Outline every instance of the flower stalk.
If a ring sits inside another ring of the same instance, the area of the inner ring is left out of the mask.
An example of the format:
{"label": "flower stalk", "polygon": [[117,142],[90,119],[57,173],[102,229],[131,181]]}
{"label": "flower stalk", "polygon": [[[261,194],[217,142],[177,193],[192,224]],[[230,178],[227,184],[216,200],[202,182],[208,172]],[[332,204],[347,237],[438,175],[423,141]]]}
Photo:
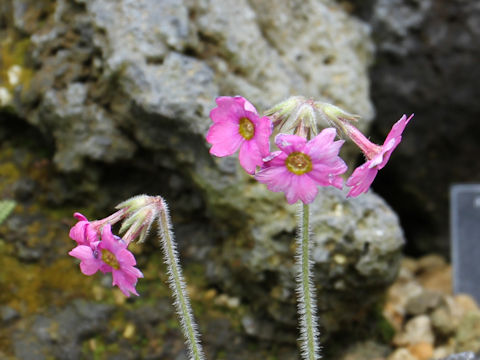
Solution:
{"label": "flower stalk", "polygon": [[297,239],[297,253],[296,257],[298,270],[297,277],[298,313],[300,317],[300,330],[301,352],[302,358],[306,360],[315,360],[320,358],[319,353],[318,334],[316,316],[316,297],[312,282],[312,274],[310,255],[310,247],[309,204],[301,203],[301,208],[299,216],[299,233]]}
{"label": "flower stalk", "polygon": [[171,224],[167,205],[162,198],[160,201],[160,210],[158,215],[159,219],[159,233],[161,240],[161,244],[164,252],[165,260],[168,269],[169,285],[173,293],[175,301],[174,305],[180,318],[181,327],[185,337],[186,337],[191,359],[198,360],[203,360],[204,356],[202,348],[199,341],[199,335],[197,331],[197,327],[194,320],[189,298],[186,291],[186,285],[182,273],[178,258],[178,254],[171,229]]}

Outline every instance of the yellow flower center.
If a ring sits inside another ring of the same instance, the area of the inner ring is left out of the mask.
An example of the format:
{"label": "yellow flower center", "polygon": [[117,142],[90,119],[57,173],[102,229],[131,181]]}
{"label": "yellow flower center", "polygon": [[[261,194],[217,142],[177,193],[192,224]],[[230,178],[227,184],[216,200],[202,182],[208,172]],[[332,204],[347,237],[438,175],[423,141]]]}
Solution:
{"label": "yellow flower center", "polygon": [[102,260],[108,265],[117,270],[120,269],[120,266],[114,254],[111,252],[107,250],[103,249],[102,252]]}
{"label": "yellow flower center", "polygon": [[285,164],[288,170],[293,173],[297,175],[301,175],[310,172],[312,169],[312,164],[311,160],[309,156],[303,153],[299,152],[290,153],[285,161]]}
{"label": "yellow flower center", "polygon": [[239,124],[239,132],[242,136],[244,139],[248,140],[252,139],[255,133],[255,127],[253,123],[247,118],[244,117],[240,119]]}

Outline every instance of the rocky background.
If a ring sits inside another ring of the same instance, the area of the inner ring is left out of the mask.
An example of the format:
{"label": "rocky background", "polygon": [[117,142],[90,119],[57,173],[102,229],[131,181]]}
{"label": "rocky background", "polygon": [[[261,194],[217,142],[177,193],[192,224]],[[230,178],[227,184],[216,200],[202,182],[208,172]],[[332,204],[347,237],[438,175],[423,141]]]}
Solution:
{"label": "rocky background", "polygon": [[[74,210],[93,218],[108,216],[115,204],[138,193],[161,194],[169,204],[194,307],[209,359],[297,359],[293,263],[296,207],[286,205],[282,195],[271,193],[244,174],[234,158],[211,158],[204,137],[210,123],[208,115],[216,96],[242,94],[262,110],[293,94],[325,99],[362,116],[361,128],[373,127],[372,138],[380,142],[391,125],[404,113],[417,113],[390,165],[379,175],[375,188],[398,212],[407,236],[407,252],[417,255],[437,250],[447,254],[447,189],[451,181],[474,181],[478,173],[470,157],[476,144],[474,138],[478,68],[473,67],[478,56],[479,8],[475,1],[345,1],[57,0],[5,0],[0,3],[0,196],[18,201],[14,212],[0,228],[0,359],[185,359],[184,346],[170,302],[163,262],[154,237],[133,249],[145,277],[138,286],[141,297],[127,300],[111,285],[109,276],[83,277],[75,261],[65,254],[74,246],[67,236]],[[375,192],[347,201],[341,191],[324,189],[313,206],[314,256],[319,309],[326,358],[373,359],[372,352],[384,359],[396,346],[416,355],[407,340],[398,340],[408,319],[427,313],[405,313],[400,320],[391,319],[386,292],[398,273],[404,237],[395,211]],[[437,344],[451,344],[438,357],[465,350],[480,351],[479,343],[456,346],[457,327],[445,335],[427,337],[432,353]],[[345,156],[354,164],[356,154],[347,146]]]}
{"label": "rocky background", "polygon": [[370,0],[366,1],[353,1],[352,10],[371,25],[372,37],[376,45],[375,64],[370,68],[371,96],[377,113],[372,128],[372,136],[381,139],[391,126],[391,119],[397,117],[397,111],[415,112],[416,117],[395,158],[395,163],[388,167],[375,183],[374,189],[392,205],[401,218],[407,238],[406,252],[413,255],[423,254],[434,251],[448,256],[449,252],[449,189],[453,183],[478,183],[480,179],[480,164],[476,159],[478,144],[480,104],[477,100],[480,95],[480,69],[478,65],[480,57],[480,5],[478,1],[458,0]]}

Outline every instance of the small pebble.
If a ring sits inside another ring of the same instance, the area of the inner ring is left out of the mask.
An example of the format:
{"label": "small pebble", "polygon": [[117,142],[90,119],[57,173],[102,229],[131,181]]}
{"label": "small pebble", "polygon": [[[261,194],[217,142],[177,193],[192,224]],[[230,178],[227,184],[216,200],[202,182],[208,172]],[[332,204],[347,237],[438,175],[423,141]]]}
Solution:
{"label": "small pebble", "polygon": [[470,311],[478,311],[480,310],[477,304],[473,298],[470,295],[466,294],[458,294],[454,296],[454,298],[455,306],[462,311],[462,315]]}
{"label": "small pebble", "polygon": [[409,320],[405,325],[403,332],[396,334],[393,340],[394,344],[401,346],[406,346],[416,344],[421,342],[433,344],[434,342],[434,335],[431,327],[431,323],[430,318],[426,315],[419,315]]}
{"label": "small pebble", "polygon": [[435,309],[441,304],[444,296],[441,293],[433,291],[426,290],[415,296],[410,298],[406,304],[405,309],[406,313],[410,315],[416,316],[417,315],[426,314]]}
{"label": "small pebble", "polygon": [[408,349],[404,348],[400,348],[396,350],[386,359],[389,360],[419,360],[414,356],[412,355]]}
{"label": "small pebble", "polygon": [[433,345],[430,343],[424,342],[420,342],[409,346],[408,349],[411,354],[419,360],[428,360],[432,357],[434,350]]}
{"label": "small pebble", "polygon": [[129,339],[133,337],[136,329],[134,324],[132,323],[128,323],[125,328],[123,332],[123,337],[127,339]]}
{"label": "small pebble", "polygon": [[0,316],[2,323],[7,323],[16,319],[19,318],[20,314],[13,308],[5,305],[6,306],[0,306]]}

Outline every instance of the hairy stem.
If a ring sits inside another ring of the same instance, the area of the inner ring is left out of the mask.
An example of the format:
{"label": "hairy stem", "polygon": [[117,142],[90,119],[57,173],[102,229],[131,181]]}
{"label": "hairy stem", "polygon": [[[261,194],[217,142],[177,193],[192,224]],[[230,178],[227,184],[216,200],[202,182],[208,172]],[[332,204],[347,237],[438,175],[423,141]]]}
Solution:
{"label": "hairy stem", "polygon": [[309,252],[310,239],[309,222],[309,204],[303,204],[299,218],[299,235],[297,239],[297,264],[298,270],[297,279],[298,313],[300,318],[301,344],[301,350],[302,358],[306,360],[315,360],[319,358],[318,334],[316,320],[316,299],[312,282],[311,281],[311,264]]}
{"label": "hairy stem", "polygon": [[189,349],[191,359],[198,360],[203,360],[204,356],[202,348],[199,341],[199,336],[193,316],[189,298],[186,291],[186,285],[183,277],[173,236],[167,205],[163,199],[161,201],[161,209],[159,213],[159,230],[166,263],[168,268],[169,284],[173,292],[175,301],[174,304],[180,319],[181,326]]}

